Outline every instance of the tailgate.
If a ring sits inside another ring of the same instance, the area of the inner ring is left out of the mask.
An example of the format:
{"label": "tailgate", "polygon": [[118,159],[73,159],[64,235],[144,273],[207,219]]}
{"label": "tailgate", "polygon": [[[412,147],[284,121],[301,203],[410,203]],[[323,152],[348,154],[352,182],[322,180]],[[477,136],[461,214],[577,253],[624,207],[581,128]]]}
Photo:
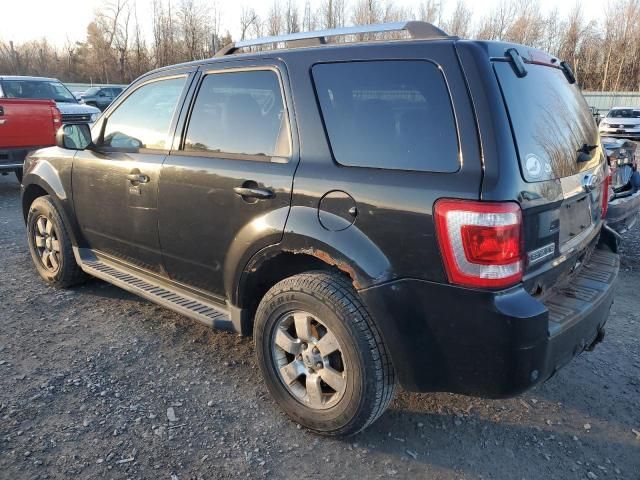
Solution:
{"label": "tailgate", "polygon": [[588,258],[602,225],[602,205],[606,174],[604,156],[597,129],[590,111],[577,85],[571,82],[558,61],[541,52],[536,52],[535,61],[530,50],[526,50],[528,56],[522,55],[527,74],[518,76],[512,64],[504,59],[494,59],[493,65],[509,116],[521,173],[527,187],[525,193],[534,199],[523,206],[524,235],[526,254],[525,285],[533,294],[543,294],[546,290],[576,273],[584,260]]}
{"label": "tailgate", "polygon": [[58,114],[54,102],[50,100],[33,100],[0,98],[0,149],[25,148],[41,147],[54,145],[56,128],[60,124],[54,125],[54,114]]}

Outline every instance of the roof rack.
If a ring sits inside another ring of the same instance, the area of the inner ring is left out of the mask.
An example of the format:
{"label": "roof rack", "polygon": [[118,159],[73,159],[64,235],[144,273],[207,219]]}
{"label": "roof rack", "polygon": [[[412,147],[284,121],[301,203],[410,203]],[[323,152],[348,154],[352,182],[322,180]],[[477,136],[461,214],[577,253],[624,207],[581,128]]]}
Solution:
{"label": "roof rack", "polygon": [[326,30],[294,33],[285,35],[264,37],[256,39],[242,40],[228,44],[216,53],[215,58],[235,53],[238,49],[262,45],[284,43],[286,47],[298,47],[322,45],[327,43],[327,37],[331,37],[372,33],[378,33],[402,31],[406,31],[412,39],[440,39],[451,38],[447,33],[430,23],[418,21],[399,22],[380,24],[363,25]]}

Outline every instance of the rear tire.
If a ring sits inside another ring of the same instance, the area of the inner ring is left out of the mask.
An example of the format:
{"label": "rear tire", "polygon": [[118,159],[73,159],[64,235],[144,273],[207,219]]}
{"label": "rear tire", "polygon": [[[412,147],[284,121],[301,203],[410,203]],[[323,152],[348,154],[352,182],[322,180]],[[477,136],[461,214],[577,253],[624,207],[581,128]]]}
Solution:
{"label": "rear tire", "polygon": [[37,271],[46,282],[57,288],[66,288],[81,283],[86,279],[86,275],[77,264],[74,256],[68,231],[56,206],[48,195],[36,198],[30,206],[27,219],[27,229],[29,249]]}
{"label": "rear tire", "polygon": [[386,409],[393,397],[395,389],[394,369],[378,331],[365,307],[349,282],[336,273],[317,271],[293,276],[281,281],[269,290],[262,300],[256,313],[254,332],[258,362],[268,388],[279,405],[294,421],[319,434],[335,436],[355,435],[376,420]]}

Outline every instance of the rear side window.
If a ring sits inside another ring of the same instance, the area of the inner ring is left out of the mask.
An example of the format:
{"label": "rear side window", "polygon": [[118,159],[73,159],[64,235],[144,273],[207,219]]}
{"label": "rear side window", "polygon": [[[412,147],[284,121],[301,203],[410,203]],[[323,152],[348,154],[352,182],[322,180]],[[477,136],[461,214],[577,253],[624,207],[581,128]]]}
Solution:
{"label": "rear side window", "polygon": [[318,64],[313,67],[313,77],[326,129],[334,156],[338,163],[349,166],[436,172],[456,172],[460,166],[457,130],[449,92],[440,68],[429,61],[368,61],[342,63]]}
{"label": "rear side window", "polygon": [[189,121],[184,148],[185,152],[197,152],[217,156],[242,156],[250,159],[267,160],[273,157],[289,157],[291,152],[288,118],[284,106],[279,79],[275,71],[269,70],[257,70],[241,72],[213,73],[203,78]]}

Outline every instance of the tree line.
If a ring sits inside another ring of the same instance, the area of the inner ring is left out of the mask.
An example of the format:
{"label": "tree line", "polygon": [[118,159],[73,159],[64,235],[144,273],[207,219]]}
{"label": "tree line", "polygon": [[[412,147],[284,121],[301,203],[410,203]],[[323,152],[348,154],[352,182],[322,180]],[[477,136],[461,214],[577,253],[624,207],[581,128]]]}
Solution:
{"label": "tree line", "polygon": [[563,15],[556,9],[544,12],[536,0],[502,0],[488,12],[473,12],[468,1],[458,0],[445,7],[444,0],[422,0],[412,8],[397,6],[390,0],[274,0],[267,2],[263,12],[248,6],[243,7],[238,19],[223,18],[224,13],[215,0],[152,0],[150,18],[139,19],[136,0],[107,0],[88,26],[85,41],[53,45],[44,38],[16,44],[9,40],[0,38],[0,74],[52,76],[68,82],[127,83],[148,70],[167,65],[210,57],[233,39],[224,26],[234,22],[240,39],[332,28],[355,24],[370,24],[412,19],[430,22],[459,37],[516,42],[542,49],[570,63],[582,88],[591,91],[640,91],[640,0],[614,0],[608,3],[601,18],[588,18],[579,2]]}

